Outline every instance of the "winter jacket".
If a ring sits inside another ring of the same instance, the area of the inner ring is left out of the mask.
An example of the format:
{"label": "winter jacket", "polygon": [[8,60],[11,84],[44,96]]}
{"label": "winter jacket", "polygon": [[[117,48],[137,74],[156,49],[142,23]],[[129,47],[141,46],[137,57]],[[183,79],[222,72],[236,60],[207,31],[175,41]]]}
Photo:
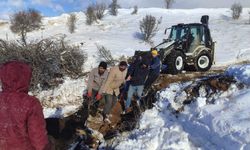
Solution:
{"label": "winter jacket", "polygon": [[138,62],[137,62],[131,65],[130,68],[131,68],[128,73],[131,77],[130,84],[133,86],[137,86],[146,84],[145,83],[145,81],[147,77],[149,72],[148,65],[146,62],[145,65],[147,65],[144,69],[143,64],[143,63],[144,62],[140,61]]}
{"label": "winter jacket", "polygon": [[118,96],[120,92],[119,91],[119,87],[125,82],[125,78],[127,73],[127,69],[122,72],[119,70],[119,66],[115,66],[110,69],[110,72],[104,86],[103,93],[109,94],[113,95],[114,92],[116,96]]}
{"label": "winter jacket", "polygon": [[150,74],[160,74],[160,70],[161,64],[159,57],[154,57],[152,60],[150,67]]}
{"label": "winter jacket", "polygon": [[94,68],[90,73],[88,83],[88,91],[92,91],[93,88],[94,90],[98,91],[99,94],[102,94],[103,90],[104,84],[108,76],[108,72],[106,69],[105,72],[101,75],[99,75],[98,70],[98,68]]}
{"label": "winter jacket", "polygon": [[31,78],[31,74],[32,70],[27,64],[21,62],[13,61],[5,64],[1,66],[0,71],[0,79],[2,83],[2,92],[0,92],[0,150],[45,150],[49,149],[48,139],[46,129],[46,125],[40,103],[37,98],[27,95]]}

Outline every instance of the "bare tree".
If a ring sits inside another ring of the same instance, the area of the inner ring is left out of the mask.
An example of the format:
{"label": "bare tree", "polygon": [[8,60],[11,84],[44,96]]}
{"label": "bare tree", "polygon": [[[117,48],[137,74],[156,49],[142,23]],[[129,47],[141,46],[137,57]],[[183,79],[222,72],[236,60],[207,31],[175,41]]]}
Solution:
{"label": "bare tree", "polygon": [[138,6],[134,6],[134,9],[132,13],[131,12],[132,15],[137,14],[138,10]]}
{"label": "bare tree", "polygon": [[93,22],[97,20],[97,18],[95,12],[95,8],[92,6],[88,6],[87,9],[86,13],[85,11],[86,19],[86,23],[87,25],[91,25]]}
{"label": "bare tree", "polygon": [[168,9],[170,9],[175,1],[173,0],[164,0],[165,2],[165,7]]}
{"label": "bare tree", "polygon": [[11,23],[10,28],[12,32],[20,35],[21,36],[21,40],[25,46],[26,45],[27,45],[26,41],[26,37],[28,32],[32,32],[32,31],[40,29],[40,28],[42,24],[42,17],[39,12],[33,9],[29,9],[28,11],[22,11],[18,12],[11,16],[10,17],[10,21]]}
{"label": "bare tree", "polygon": [[118,12],[118,8],[120,8],[120,6],[117,1],[118,0],[112,0],[112,2],[109,6],[109,11],[111,15],[116,16],[117,16]]}
{"label": "bare tree", "polygon": [[104,17],[104,13],[106,9],[106,5],[103,3],[99,3],[101,4],[96,4],[95,8],[95,12],[96,18],[100,20]]}
{"label": "bare tree", "polygon": [[111,50],[109,50],[103,46],[96,44],[99,54],[98,55],[100,59],[102,59],[107,62],[107,64],[114,66],[116,62],[116,61],[113,57],[110,51]]}
{"label": "bare tree", "polygon": [[231,6],[232,14],[232,18],[236,20],[237,18],[238,20],[242,12],[242,5],[239,3],[235,3]]}
{"label": "bare tree", "polygon": [[155,35],[158,30],[158,25],[160,21],[157,21],[155,17],[150,15],[146,15],[143,19],[144,20],[140,21],[140,30],[143,36],[143,40],[147,42],[151,42],[150,41],[153,36],[155,36]]}
{"label": "bare tree", "polygon": [[70,14],[70,15],[67,19],[67,23],[68,29],[71,34],[75,32],[76,26],[77,16],[74,14]]}

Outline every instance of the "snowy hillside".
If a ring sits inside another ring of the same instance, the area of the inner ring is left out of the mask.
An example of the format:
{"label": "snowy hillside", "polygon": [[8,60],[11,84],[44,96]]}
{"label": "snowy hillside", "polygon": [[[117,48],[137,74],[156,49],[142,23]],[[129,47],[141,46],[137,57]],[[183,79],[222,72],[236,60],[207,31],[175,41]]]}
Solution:
{"label": "snowy hillside", "polygon": [[[72,43],[77,44],[84,43],[83,49],[88,53],[89,59],[85,69],[88,69],[96,66],[96,49],[96,44],[103,45],[112,51],[112,54],[118,57],[122,55],[133,55],[134,50],[148,50],[151,46],[148,44],[143,42],[137,38],[140,31],[139,28],[139,22],[145,15],[150,14],[158,18],[158,19],[162,17],[162,22],[159,26],[159,30],[157,34],[153,39],[155,45],[161,42],[163,38],[167,38],[164,32],[166,28],[179,23],[186,23],[199,22],[202,15],[210,15],[210,21],[209,25],[211,30],[212,37],[216,43],[215,58],[216,56],[216,65],[226,64],[231,63],[243,58],[247,58],[250,54],[250,44],[247,39],[250,31],[248,21],[249,17],[248,12],[250,9],[244,9],[241,17],[239,20],[235,21],[231,19],[231,11],[228,9],[198,9],[186,10],[178,9],[169,10],[157,8],[138,9],[139,10],[137,15],[131,15],[132,9],[120,9],[117,17],[110,16],[107,12],[103,20],[91,26],[85,25],[85,16],[83,12],[76,13],[78,18],[76,32],[72,34],[69,33],[66,24],[68,15],[64,14],[58,17],[44,18],[44,29],[34,32],[28,34],[28,39],[31,40],[61,35],[66,35],[66,39]],[[1,29],[0,38],[17,39],[18,35],[12,35],[7,24],[0,26]]]}
{"label": "snowy hillside", "polygon": [[[250,103],[250,65],[243,65],[231,67],[225,73],[236,78],[238,82],[244,83],[245,87],[240,90],[232,86],[229,90],[224,93],[219,93],[216,98],[216,103],[212,105],[206,105],[204,102],[204,97],[198,97],[197,102],[191,105],[185,106],[185,110],[176,118],[169,109],[169,105],[175,106],[174,98],[178,92],[182,92],[182,88],[186,83],[179,83],[173,84],[158,93],[159,100],[153,109],[145,111],[141,118],[139,128],[128,134],[120,137],[116,149],[140,149],[144,150],[169,149],[240,149],[245,150],[250,149],[250,111],[248,107]],[[64,14],[60,16],[51,18],[44,18],[44,29],[34,32],[28,34],[28,40],[31,40],[66,35],[66,40],[73,44],[81,46],[80,43],[84,43],[82,48],[88,55],[88,60],[84,67],[86,72],[92,68],[96,67],[98,62],[96,44],[102,45],[111,50],[112,54],[117,58],[122,55],[131,56],[135,50],[147,50],[152,46],[138,39],[139,27],[139,22],[145,15],[150,14],[157,17],[158,19],[162,17],[162,22],[159,26],[159,31],[153,39],[155,46],[168,36],[163,34],[166,28],[178,23],[186,23],[199,22],[202,15],[210,15],[210,20],[209,25],[213,39],[216,43],[215,52],[215,66],[222,66],[239,62],[250,59],[250,44],[249,39],[250,29],[248,9],[244,9],[241,18],[236,21],[231,19],[231,11],[228,9],[194,9],[186,10],[182,9],[174,10],[169,10],[156,8],[139,9],[138,15],[131,15],[132,9],[120,9],[117,17],[106,14],[103,20],[98,22],[91,26],[85,25],[85,16],[83,12],[76,13],[78,17],[76,33],[69,34],[66,24],[68,14]],[[38,96],[45,108],[45,117],[57,117],[74,111],[80,106],[82,99],[82,94],[86,87],[86,78],[74,80],[66,78],[64,83],[54,90],[43,91],[38,93],[30,93]],[[8,24],[4,23],[0,23],[0,38],[4,39],[15,40],[20,37],[11,33]]]}

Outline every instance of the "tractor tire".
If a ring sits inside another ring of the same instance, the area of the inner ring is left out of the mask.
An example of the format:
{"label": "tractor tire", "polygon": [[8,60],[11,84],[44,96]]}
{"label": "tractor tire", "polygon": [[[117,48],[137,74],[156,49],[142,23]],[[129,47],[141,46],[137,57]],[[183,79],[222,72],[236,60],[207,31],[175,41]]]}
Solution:
{"label": "tractor tire", "polygon": [[196,57],[195,62],[195,66],[194,66],[196,70],[197,71],[207,71],[211,68],[212,64],[212,60],[211,55],[209,52],[206,51],[201,53]]}
{"label": "tractor tire", "polygon": [[168,65],[167,66],[167,70],[165,71],[166,73],[175,75],[176,74],[181,73],[184,67],[184,61],[185,63],[184,56],[182,53],[183,52],[177,51],[173,51],[175,52],[171,52],[166,58],[164,64]]}

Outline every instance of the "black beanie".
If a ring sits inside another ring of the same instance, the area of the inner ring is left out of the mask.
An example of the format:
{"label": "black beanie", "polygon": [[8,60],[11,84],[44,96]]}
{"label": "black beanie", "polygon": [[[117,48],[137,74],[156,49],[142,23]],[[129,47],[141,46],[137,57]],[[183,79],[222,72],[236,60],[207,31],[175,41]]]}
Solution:
{"label": "black beanie", "polygon": [[101,67],[105,69],[107,69],[107,63],[103,61],[101,63],[100,61],[99,67]]}
{"label": "black beanie", "polygon": [[127,66],[127,62],[125,61],[121,61],[119,64],[119,66]]}

